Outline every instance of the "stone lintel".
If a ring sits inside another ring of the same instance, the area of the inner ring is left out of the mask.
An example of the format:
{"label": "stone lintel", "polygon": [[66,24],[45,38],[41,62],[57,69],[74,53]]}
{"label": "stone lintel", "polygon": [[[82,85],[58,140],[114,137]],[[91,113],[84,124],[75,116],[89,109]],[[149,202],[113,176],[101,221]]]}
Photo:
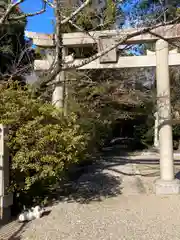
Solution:
{"label": "stone lintel", "polygon": [[[122,37],[127,34],[135,32],[141,29],[135,29],[132,28],[128,29],[115,30],[93,31],[88,33],[90,34],[79,32],[71,33],[67,33],[63,34],[63,42],[64,46],[70,47],[75,46],[89,45],[98,43],[99,37],[104,35],[105,36],[109,36],[118,39],[122,36]],[[55,41],[54,40],[54,35],[52,34],[46,34],[34,32],[25,31],[26,38],[27,37],[33,39],[34,44],[39,46],[50,47],[54,46]],[[163,36],[163,38],[170,39],[176,39],[180,38],[180,24],[176,24],[172,25],[162,26],[151,31],[159,35]],[[159,38],[151,34],[141,34],[137,36],[129,39],[128,39],[126,43],[129,44],[135,44],[149,42],[155,41]]]}

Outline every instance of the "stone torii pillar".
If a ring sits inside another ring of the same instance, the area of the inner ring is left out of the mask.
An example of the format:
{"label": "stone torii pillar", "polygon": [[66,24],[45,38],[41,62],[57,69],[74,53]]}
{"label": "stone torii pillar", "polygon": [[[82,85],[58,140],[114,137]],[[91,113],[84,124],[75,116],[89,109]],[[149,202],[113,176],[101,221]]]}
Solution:
{"label": "stone torii pillar", "polygon": [[155,187],[156,194],[178,194],[180,191],[180,185],[178,180],[174,178],[174,172],[173,151],[172,128],[171,112],[170,91],[169,68],[169,57],[168,42],[161,39],[156,42],[156,69],[157,91],[157,102],[159,121],[159,136],[160,158],[160,179],[156,180]]}

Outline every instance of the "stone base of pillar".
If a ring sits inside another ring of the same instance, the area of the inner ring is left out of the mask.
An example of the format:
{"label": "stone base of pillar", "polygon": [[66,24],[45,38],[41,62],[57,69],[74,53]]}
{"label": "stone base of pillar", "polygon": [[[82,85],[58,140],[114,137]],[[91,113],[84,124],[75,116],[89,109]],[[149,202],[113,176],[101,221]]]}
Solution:
{"label": "stone base of pillar", "polygon": [[155,181],[155,191],[156,195],[168,195],[179,194],[180,192],[180,181],[177,179],[171,180],[173,181],[167,181],[160,179],[159,179]]}

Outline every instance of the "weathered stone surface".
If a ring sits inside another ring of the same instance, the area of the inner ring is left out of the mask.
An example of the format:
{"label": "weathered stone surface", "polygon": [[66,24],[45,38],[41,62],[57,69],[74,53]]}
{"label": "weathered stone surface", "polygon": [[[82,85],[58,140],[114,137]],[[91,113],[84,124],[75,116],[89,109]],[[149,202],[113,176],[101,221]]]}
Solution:
{"label": "weathered stone surface", "polygon": [[180,181],[177,179],[175,179],[171,181],[167,181],[159,179],[155,182],[155,193],[158,195],[168,195],[179,194],[180,192]]}
{"label": "weathered stone surface", "polygon": [[[113,63],[117,62],[117,51],[115,47],[113,50],[108,52],[108,53],[99,58],[100,63]],[[115,42],[113,38],[107,37],[100,37],[98,43],[98,51],[101,52],[108,48],[110,46],[114,44]]]}
{"label": "weathered stone surface", "polygon": [[[63,34],[63,42],[64,46],[79,46],[83,44],[85,45],[89,45],[93,44],[98,43],[99,36],[112,36],[116,38],[120,38],[120,36],[124,36],[126,34],[131,33],[135,31],[137,31],[137,29],[136,29],[130,28],[132,29],[115,30],[93,31],[88,34],[80,32],[72,33],[67,33]],[[54,35],[50,34],[45,34],[33,32],[30,32],[26,31],[25,34],[28,38],[33,38],[33,41],[35,45],[44,46],[54,46],[55,41],[54,40]],[[178,39],[180,36],[180,24],[176,24],[174,25],[163,26],[155,29],[154,28],[153,32],[160,35],[164,38],[171,39]],[[158,38],[153,35],[149,34],[143,34],[138,36],[137,36],[127,40],[127,43],[132,44],[136,43],[140,43],[156,41]],[[88,35],[90,34],[91,36]]]}

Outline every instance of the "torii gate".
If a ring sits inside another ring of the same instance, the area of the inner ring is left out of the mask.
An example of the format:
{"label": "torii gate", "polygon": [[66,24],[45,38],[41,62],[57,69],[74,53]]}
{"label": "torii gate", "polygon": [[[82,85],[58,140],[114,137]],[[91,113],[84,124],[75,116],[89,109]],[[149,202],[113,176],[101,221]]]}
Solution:
{"label": "torii gate", "polygon": [[[149,42],[156,42],[156,52],[147,52],[147,56],[134,56],[118,57],[116,48],[99,59],[91,62],[79,68],[83,70],[88,69],[103,69],[143,67],[156,67],[157,91],[157,100],[159,123],[159,136],[160,158],[160,178],[155,183],[155,190],[156,194],[175,194],[180,193],[180,185],[179,180],[175,179],[174,176],[173,149],[171,112],[170,93],[169,66],[180,65],[180,55],[176,49],[169,52],[168,47],[168,42],[150,34],[146,34],[131,38],[127,42],[127,44],[135,44]],[[101,51],[108,46],[116,41],[117,36],[123,35],[136,30],[134,29],[127,29],[125,30],[119,30],[95,31],[88,34],[84,33],[69,33],[63,34],[64,54],[68,47],[76,47],[84,45],[89,45],[98,44],[98,51]],[[180,24],[173,26],[172,25],[156,28],[153,32],[163,37],[163,39],[169,39],[174,40],[180,38]],[[54,47],[53,36],[51,35],[34,33],[32,32],[26,32],[26,36],[32,39],[35,45],[45,47]],[[48,56],[46,60],[35,60],[35,70],[47,70],[51,64],[52,56]],[[62,93],[62,87],[57,86],[53,95],[53,101],[57,101]],[[80,63],[82,60],[75,59],[74,62],[76,64]]]}

